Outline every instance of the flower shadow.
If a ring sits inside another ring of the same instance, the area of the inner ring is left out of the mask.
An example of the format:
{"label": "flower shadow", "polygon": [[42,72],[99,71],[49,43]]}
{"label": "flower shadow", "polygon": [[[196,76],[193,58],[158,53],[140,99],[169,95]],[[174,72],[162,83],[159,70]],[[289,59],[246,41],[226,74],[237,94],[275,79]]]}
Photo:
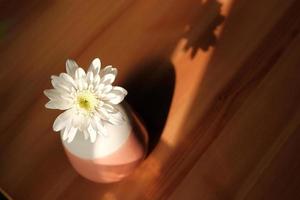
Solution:
{"label": "flower shadow", "polygon": [[191,58],[194,58],[198,50],[200,49],[206,52],[210,46],[214,46],[217,42],[217,38],[215,34],[216,29],[224,22],[225,18],[221,13],[221,9],[222,5],[219,1],[215,0],[209,0],[202,3],[200,10],[194,14],[194,16],[188,26],[188,29],[185,34],[183,38],[187,38],[187,43],[185,47],[185,50],[192,48]]}
{"label": "flower shadow", "polygon": [[166,60],[158,60],[153,60],[139,64],[136,68],[137,70],[133,73],[124,81],[124,85],[128,92],[126,99],[128,103],[144,123],[147,130],[149,134],[149,153],[151,153],[154,148],[158,143],[167,119],[170,106],[173,95],[174,88],[175,82],[175,71],[173,66],[170,61]]}

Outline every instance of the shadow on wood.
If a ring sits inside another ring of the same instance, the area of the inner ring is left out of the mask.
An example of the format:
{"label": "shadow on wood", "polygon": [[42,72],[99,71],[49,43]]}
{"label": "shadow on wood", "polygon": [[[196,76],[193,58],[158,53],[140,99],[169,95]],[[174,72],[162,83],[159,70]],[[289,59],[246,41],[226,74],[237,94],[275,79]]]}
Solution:
{"label": "shadow on wood", "polygon": [[146,62],[136,67],[137,71],[128,78],[124,85],[128,92],[127,101],[136,113],[142,118],[149,133],[149,154],[154,148],[159,140],[165,124],[168,114],[173,94],[175,82],[175,73],[173,65],[169,61],[163,60],[155,60]]}

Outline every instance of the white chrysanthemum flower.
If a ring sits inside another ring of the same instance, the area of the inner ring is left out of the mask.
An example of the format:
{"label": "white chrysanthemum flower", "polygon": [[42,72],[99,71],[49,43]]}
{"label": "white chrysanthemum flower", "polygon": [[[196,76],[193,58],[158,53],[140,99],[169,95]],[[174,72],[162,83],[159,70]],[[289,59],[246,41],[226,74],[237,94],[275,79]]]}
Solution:
{"label": "white chrysanthemum flower", "polygon": [[99,58],[95,58],[92,62],[87,72],[78,66],[76,62],[70,59],[66,61],[66,69],[67,73],[62,73],[58,76],[51,76],[51,82],[54,88],[52,89],[45,90],[44,93],[50,100],[45,106],[46,108],[53,109],[66,110],[55,119],[53,126],[53,130],[57,132],[61,130],[63,140],[72,141],[77,133],[82,133],[87,140],[89,137],[91,142],[95,142],[97,134],[106,135],[106,132],[104,122],[108,122],[112,124],[118,125],[122,123],[124,119],[120,111],[114,106],[121,102],[127,94],[127,92],[124,88],[117,86],[112,86],[117,74],[117,69],[110,66],[108,66],[101,70],[101,63]]}

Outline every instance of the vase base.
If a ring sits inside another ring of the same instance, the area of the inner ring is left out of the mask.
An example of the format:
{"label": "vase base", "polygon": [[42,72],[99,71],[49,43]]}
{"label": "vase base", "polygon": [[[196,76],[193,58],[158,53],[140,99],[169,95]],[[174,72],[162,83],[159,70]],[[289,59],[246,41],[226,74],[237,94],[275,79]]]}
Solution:
{"label": "vase base", "polygon": [[132,132],[125,144],[123,144],[121,148],[117,151],[110,155],[101,158],[93,159],[84,159],[77,156],[73,154],[66,149],[65,151],[72,165],[79,174],[86,178],[95,182],[107,183],[116,182],[121,180],[130,174],[143,160],[145,156],[145,150],[143,146],[140,142],[138,142],[136,138]]}
{"label": "vase base", "polygon": [[[72,165],[79,174],[89,180],[100,183],[111,183],[120,181],[124,178],[131,174],[134,170],[140,163],[143,159],[143,158],[134,162],[126,164],[109,166],[109,165],[94,164],[93,161],[86,161],[78,160],[78,158],[74,158],[73,155],[68,155],[71,160],[72,158],[71,164],[72,162]],[[78,163],[80,162],[81,164]]]}

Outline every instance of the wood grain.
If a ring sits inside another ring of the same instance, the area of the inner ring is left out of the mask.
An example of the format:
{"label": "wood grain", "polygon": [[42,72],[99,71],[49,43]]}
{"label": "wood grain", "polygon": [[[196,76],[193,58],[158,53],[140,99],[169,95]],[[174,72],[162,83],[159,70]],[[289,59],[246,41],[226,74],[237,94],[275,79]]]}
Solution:
{"label": "wood grain", "polygon": [[[0,100],[0,187],[14,199],[107,199],[111,200],[128,199],[192,199],[288,199],[295,200],[300,198],[300,75],[300,14],[300,2],[296,0],[267,0],[263,1],[227,0],[202,0],[96,1],[41,1],[31,0],[27,2],[0,0]],[[50,86],[49,76],[64,71],[64,63],[67,58],[73,58],[86,67],[93,57],[100,57],[104,63],[118,66],[119,72],[118,83],[129,89],[128,100],[144,120],[150,134],[151,150],[148,157],[132,175],[122,182],[111,184],[97,184],[84,179],[75,172],[65,156],[58,136],[52,132],[52,123],[59,112],[46,110],[44,106],[47,100],[41,92]]]}

